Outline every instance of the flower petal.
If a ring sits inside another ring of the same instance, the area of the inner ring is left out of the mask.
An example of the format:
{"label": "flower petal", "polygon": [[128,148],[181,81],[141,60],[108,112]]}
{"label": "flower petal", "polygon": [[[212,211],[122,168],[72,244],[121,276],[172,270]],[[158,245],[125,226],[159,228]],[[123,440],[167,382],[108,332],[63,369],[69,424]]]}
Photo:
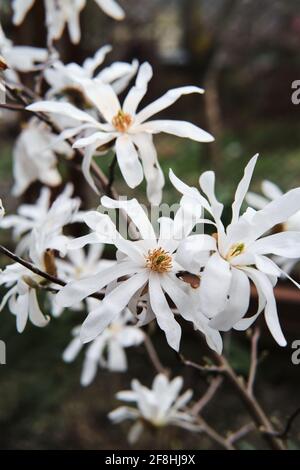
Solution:
{"label": "flower petal", "polygon": [[36,112],[44,112],[58,114],[77,120],[82,122],[86,122],[93,123],[97,127],[99,123],[90,115],[86,112],[82,111],[76,107],[69,103],[56,102],[52,101],[41,101],[36,103],[35,103],[28,106],[25,108],[29,111]]}
{"label": "flower petal", "polygon": [[130,188],[134,188],[140,184],[143,180],[143,169],[141,164],[139,160],[137,151],[131,139],[128,135],[123,135],[116,139],[116,154],[119,166],[122,174],[126,182]]}
{"label": "flower petal", "polygon": [[147,92],[148,84],[151,79],[153,75],[153,71],[151,66],[147,61],[140,66],[138,74],[136,80],[135,86],[131,88],[123,104],[123,111],[133,116],[135,115],[138,107],[141,101]]}
{"label": "flower petal", "polygon": [[183,138],[188,138],[198,142],[202,142],[206,143],[213,142],[214,138],[207,132],[193,124],[185,121],[167,120],[156,120],[154,121],[149,121],[139,126],[139,129],[152,134],[162,133],[161,132],[177,136]]}
{"label": "flower petal", "polygon": [[249,187],[253,174],[256,163],[259,155],[257,153],[250,161],[245,168],[244,175],[237,188],[234,201],[232,205],[232,219],[231,223],[236,223],[239,217],[242,204],[248,191]]}

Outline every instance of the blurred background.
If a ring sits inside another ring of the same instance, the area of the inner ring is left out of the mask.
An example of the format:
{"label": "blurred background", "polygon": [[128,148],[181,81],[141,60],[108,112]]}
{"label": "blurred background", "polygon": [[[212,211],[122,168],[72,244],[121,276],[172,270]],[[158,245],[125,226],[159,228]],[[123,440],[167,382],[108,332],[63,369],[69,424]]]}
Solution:
{"label": "blurred background", "polygon": [[[154,66],[154,76],[144,103],[150,102],[170,88],[186,85],[197,85],[207,89],[203,97],[185,96],[161,116],[185,119],[201,126],[216,137],[216,143],[203,145],[174,137],[160,136],[155,137],[161,163],[166,175],[170,167],[187,183],[196,185],[200,172],[213,168],[217,174],[217,193],[228,209],[235,188],[250,157],[259,152],[261,156],[257,166],[252,189],[259,191],[262,179],[269,179],[285,190],[300,185],[300,106],[292,103],[292,82],[300,78],[300,9],[298,0],[143,0],[118,0],[127,12],[126,21],[118,23],[105,16],[92,0],[81,15],[82,39],[78,46],[71,45],[67,33],[56,45],[65,64],[72,61],[80,63],[104,44],[113,44],[113,52],[107,57],[106,65],[115,60],[147,60]],[[127,389],[133,376],[150,385],[154,373],[142,346],[129,352],[129,374],[112,374],[101,370],[92,386],[82,390],[79,384],[82,355],[74,364],[64,365],[60,355],[69,341],[71,327],[79,320],[67,312],[44,330],[38,330],[28,325],[21,337],[15,331],[15,318],[4,310],[0,318],[0,337],[7,342],[7,366],[0,367],[0,447],[12,449],[86,448],[127,449],[126,435],[127,425],[111,427],[105,415],[117,405],[114,395],[119,389]],[[284,286],[278,290],[279,314],[290,345],[285,350],[280,349],[267,334],[263,335],[257,393],[266,409],[274,414],[275,424],[282,423],[300,404],[300,368],[291,364],[291,341],[300,338],[299,293]],[[10,2],[2,0],[0,14],[6,35],[17,44],[44,46],[46,41],[43,2],[38,1],[20,28],[12,27]],[[20,202],[9,195],[12,184],[11,151],[19,130],[19,122],[6,113],[0,121],[0,166],[1,196],[9,213],[13,213]],[[220,431],[236,429],[248,420],[234,395],[225,387],[205,411],[207,417]],[[212,445],[205,437],[192,435],[180,430],[169,430],[161,435],[147,433],[139,443],[139,448],[208,448]],[[240,374],[245,374],[249,365],[249,342],[241,333],[225,339],[227,352]],[[178,359],[166,346],[159,332],[153,332],[153,340],[163,353],[163,360],[178,373],[184,373]],[[187,331],[183,345],[185,355],[199,361],[203,353],[202,345]],[[185,372],[186,386],[195,385],[197,397],[205,387],[205,379],[191,370]],[[97,200],[81,182],[76,188],[89,206],[97,204]],[[264,446],[251,436],[240,443],[244,449]],[[299,419],[289,443],[291,449],[299,446]],[[167,182],[164,201],[173,202],[179,198]],[[31,200],[40,188],[35,185],[24,195],[23,200]],[[116,185],[124,195],[129,192],[117,173]],[[9,233],[1,233],[0,242],[12,247]],[[143,187],[128,193],[144,199]],[[112,156],[100,161],[107,172]]]}

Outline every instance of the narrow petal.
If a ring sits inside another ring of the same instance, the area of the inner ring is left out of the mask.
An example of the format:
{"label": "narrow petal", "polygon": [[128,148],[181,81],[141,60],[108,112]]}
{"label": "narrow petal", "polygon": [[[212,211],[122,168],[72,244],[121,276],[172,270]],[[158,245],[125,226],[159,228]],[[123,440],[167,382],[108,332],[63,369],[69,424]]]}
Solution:
{"label": "narrow petal", "polygon": [[139,129],[143,130],[146,132],[153,134],[161,133],[161,132],[177,136],[183,138],[188,138],[195,141],[200,142],[206,143],[213,142],[214,138],[207,132],[193,124],[185,121],[167,120],[156,120],[154,121],[149,121],[139,126]]}
{"label": "narrow petal", "polygon": [[257,254],[271,254],[288,258],[300,258],[300,232],[283,232],[272,235],[262,238],[258,240],[252,245],[249,248],[250,251]]}
{"label": "narrow petal", "polygon": [[34,112],[44,112],[57,114],[61,115],[83,122],[87,122],[92,123],[98,126],[98,122],[90,115],[86,112],[82,111],[71,104],[67,103],[47,101],[41,101],[28,106],[27,106],[26,110]]}
{"label": "narrow petal", "polygon": [[198,93],[203,94],[204,90],[200,88],[192,86],[183,87],[170,90],[165,94],[142,110],[137,116],[136,123],[141,123],[145,121],[155,114],[165,109],[175,103],[181,96],[193,93]]}
{"label": "narrow petal", "polygon": [[129,279],[120,283],[111,293],[106,296],[99,307],[90,313],[84,322],[81,329],[81,339],[84,344],[96,338],[117,316],[128,304],[130,300],[140,287],[141,288],[146,282],[149,275],[145,272],[133,276]]}
{"label": "narrow petal", "polygon": [[151,66],[147,61],[141,65],[137,76],[135,85],[129,92],[123,104],[123,111],[133,116],[135,115],[138,107],[141,101],[147,92],[148,84],[151,79],[153,75],[153,71]]}
{"label": "narrow petal", "polygon": [[97,79],[77,79],[78,83],[82,86],[84,92],[87,97],[96,107],[100,112],[106,121],[111,124],[113,119],[118,113],[120,111],[121,107],[119,100],[115,92],[112,87],[108,84],[104,84],[101,80]]}
{"label": "narrow petal", "polygon": [[151,273],[149,280],[149,293],[151,306],[156,316],[157,322],[159,326],[165,333],[167,341],[170,346],[177,351],[179,350],[180,341],[181,337],[181,329],[174,317],[174,315],[169,306],[161,287],[159,277],[156,273]]}
{"label": "narrow petal", "polygon": [[125,13],[123,9],[119,6],[115,0],[95,0],[99,7],[109,16],[117,20],[123,20],[125,16]]}
{"label": "narrow petal", "polygon": [[256,154],[250,161],[246,167],[244,171],[244,175],[237,188],[234,201],[232,205],[232,219],[231,223],[237,223],[242,205],[248,191],[249,187],[253,174],[256,163],[258,158],[258,154]]}
{"label": "narrow petal", "polygon": [[130,188],[134,188],[140,184],[143,180],[143,169],[141,164],[139,160],[137,151],[131,139],[128,135],[123,135],[116,139],[116,154],[119,166],[122,174],[126,182]]}

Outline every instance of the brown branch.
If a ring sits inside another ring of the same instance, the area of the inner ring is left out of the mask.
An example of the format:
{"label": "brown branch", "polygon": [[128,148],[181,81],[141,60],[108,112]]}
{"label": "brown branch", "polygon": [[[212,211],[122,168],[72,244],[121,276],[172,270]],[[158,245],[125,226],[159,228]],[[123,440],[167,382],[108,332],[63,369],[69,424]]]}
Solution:
{"label": "brown branch", "polygon": [[[0,244],[0,252],[2,253],[14,261],[22,265],[29,270],[38,276],[50,282],[63,287],[68,283],[38,268],[31,263],[23,259],[16,255],[6,248]],[[103,300],[103,294],[94,294],[88,297],[95,298],[99,300]],[[49,291],[54,291],[51,287]]]}
{"label": "brown branch", "polygon": [[200,399],[193,407],[191,411],[193,415],[199,415],[212,399],[220,387],[223,382],[223,378],[222,376],[218,376],[213,378],[206,392]]}
{"label": "brown branch", "polygon": [[232,433],[228,436],[227,441],[228,443],[233,444],[239,440],[243,438],[248,434],[255,429],[255,427],[254,423],[250,422],[252,423],[248,423],[235,432]]}
{"label": "brown branch", "polygon": [[150,360],[154,367],[157,372],[169,376],[169,372],[168,369],[163,366],[154,347],[149,335],[145,334],[144,344]]}
{"label": "brown branch", "polygon": [[201,417],[199,417],[199,423],[202,427],[203,431],[204,432],[215,442],[227,450],[236,450],[233,445],[229,442],[213,428]]}

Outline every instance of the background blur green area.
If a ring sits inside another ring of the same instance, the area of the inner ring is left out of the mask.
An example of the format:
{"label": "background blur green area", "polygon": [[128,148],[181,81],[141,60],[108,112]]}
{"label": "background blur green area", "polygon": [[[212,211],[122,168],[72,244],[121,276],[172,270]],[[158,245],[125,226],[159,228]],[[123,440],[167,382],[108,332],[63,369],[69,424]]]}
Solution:
{"label": "background blur green area", "polygon": [[[93,1],[89,0],[81,18],[83,39],[78,46],[71,45],[67,34],[56,44],[65,62],[75,61],[80,63],[103,45],[109,43],[113,45],[113,51],[106,60],[106,65],[115,60],[148,60],[154,66],[154,76],[144,103],[150,102],[170,88],[185,85],[204,86],[205,96],[186,96],[159,116],[192,121],[216,136],[216,144],[200,144],[167,136],[155,136],[160,161],[166,176],[170,168],[187,183],[197,186],[200,173],[213,168],[217,174],[217,194],[226,206],[226,216],[229,216],[233,192],[251,155],[261,153],[251,188],[259,190],[262,179],[270,179],[286,190],[300,185],[300,106],[291,104],[292,82],[300,78],[300,9],[298,0],[172,0],[119,0],[127,13],[127,19],[119,24],[104,16]],[[82,390],[79,383],[83,355],[72,365],[62,363],[61,354],[71,338],[70,329],[84,319],[84,314],[65,312],[61,318],[52,320],[46,329],[40,330],[28,325],[23,335],[16,334],[14,317],[5,309],[0,316],[0,338],[7,342],[7,366],[0,366],[0,448],[105,448],[109,449],[126,448],[127,425],[111,426],[106,417],[106,413],[118,405],[113,394],[129,387],[131,378],[136,377],[149,386],[155,374],[142,346],[129,351],[129,374],[116,374],[100,371],[92,386]],[[300,403],[299,367],[291,365],[291,342],[300,337],[298,305],[279,304],[279,310],[289,342],[287,349],[279,349],[264,331],[261,350],[266,351],[258,373],[258,395],[269,412],[274,411],[274,422],[280,426]],[[0,168],[1,196],[8,213],[13,213],[20,202],[10,195],[12,183],[12,148],[20,129],[20,116],[4,113],[0,122]],[[20,28],[16,29],[10,23],[10,2],[3,0],[1,4],[1,21],[6,32],[18,44],[43,46],[45,42],[42,1],[38,1]],[[205,415],[221,431],[236,429],[249,421],[230,389],[225,386],[208,408]],[[207,448],[213,445],[205,437],[192,435],[184,431],[169,429],[157,435],[150,430],[139,443],[140,448]],[[233,334],[227,342],[227,349],[237,370],[245,376],[249,364],[248,343],[242,334]],[[153,331],[153,338],[162,355],[162,360],[177,373],[184,373],[177,357],[167,347],[161,333]],[[64,165],[60,164],[63,172],[74,180],[76,192],[85,198],[86,207],[96,207],[99,201],[85,184]],[[199,362],[203,355],[203,347],[187,328],[184,334],[184,353]],[[115,184],[121,194],[127,194],[145,201],[145,185],[131,191],[126,187],[117,168]],[[196,399],[205,388],[205,381],[192,370],[185,370],[186,387],[194,386]],[[165,202],[172,203],[180,199],[167,180],[164,195]],[[262,447],[261,443],[251,435],[240,444],[245,448]],[[98,163],[107,174],[113,155],[97,157]],[[14,245],[9,232],[1,232],[0,241],[11,249]],[[21,200],[33,200],[40,187],[35,184]],[[289,446],[296,447],[300,437],[297,422]],[[34,77],[26,77],[28,85]]]}

